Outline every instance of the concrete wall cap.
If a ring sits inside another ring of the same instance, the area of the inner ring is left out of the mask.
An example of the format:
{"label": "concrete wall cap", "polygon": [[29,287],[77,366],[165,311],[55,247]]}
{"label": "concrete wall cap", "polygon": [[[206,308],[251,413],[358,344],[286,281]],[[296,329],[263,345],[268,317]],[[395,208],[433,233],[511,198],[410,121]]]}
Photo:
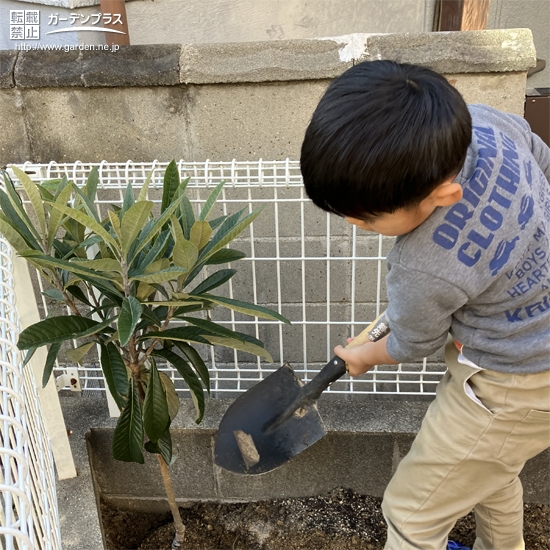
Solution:
{"label": "concrete wall cap", "polygon": [[18,55],[18,52],[14,50],[0,50],[0,88],[11,88],[15,86],[14,77],[14,69]]}
{"label": "concrete wall cap", "polygon": [[500,30],[403,34],[354,34],[329,38],[252,42],[181,45],[171,44],[124,46],[117,52],[79,51],[54,51],[2,52],[0,59],[0,87],[40,88],[45,87],[129,87],[168,86],[182,84],[209,84],[333,79],[356,62],[366,60],[388,59],[427,66],[446,74],[523,72],[537,63],[531,30],[527,29]]}
{"label": "concrete wall cap", "polygon": [[118,52],[77,50],[67,51],[51,51],[32,50],[19,53],[14,72],[16,86],[23,88],[64,87],[80,86],[87,87],[102,87],[163,86],[179,84],[179,61],[181,45],[137,45],[135,46],[122,46]]}

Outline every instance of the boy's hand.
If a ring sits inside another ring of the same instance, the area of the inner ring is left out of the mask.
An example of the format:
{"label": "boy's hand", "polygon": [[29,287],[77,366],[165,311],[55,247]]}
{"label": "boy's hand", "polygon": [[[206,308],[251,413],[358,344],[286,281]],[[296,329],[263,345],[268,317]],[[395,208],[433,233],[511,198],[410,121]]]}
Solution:
{"label": "boy's hand", "polygon": [[[372,368],[374,364],[369,363],[369,352],[368,348],[375,344],[371,342],[366,343],[356,347],[344,348],[343,346],[339,345],[334,348],[334,353],[346,362],[348,372],[350,376],[355,377],[366,372]],[[347,340],[349,344],[354,339],[350,338]]]}
{"label": "boy's hand", "polygon": [[[334,353],[347,363],[348,373],[353,377],[358,376],[366,372],[378,364],[385,364],[392,365],[397,364],[388,353],[386,349],[386,344],[389,334],[383,338],[375,342],[368,342],[358,346],[345,348],[341,345],[334,347]],[[348,344],[354,340],[350,337]]]}

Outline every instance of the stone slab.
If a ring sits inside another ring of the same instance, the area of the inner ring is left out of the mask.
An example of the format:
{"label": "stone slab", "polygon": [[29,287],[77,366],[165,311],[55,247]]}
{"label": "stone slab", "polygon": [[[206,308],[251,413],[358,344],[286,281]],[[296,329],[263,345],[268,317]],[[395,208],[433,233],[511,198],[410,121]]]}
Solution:
{"label": "stone slab", "polygon": [[82,51],[82,81],[86,87],[165,86],[179,85],[179,61],[181,46],[174,44],[156,44],[145,46],[121,46],[119,51]]}
{"label": "stone slab", "polygon": [[330,40],[279,40],[275,41],[185,45],[182,49],[180,63],[180,78],[182,83],[205,84],[217,83],[258,82],[298,80],[313,80],[334,78],[353,65],[352,61],[342,62],[339,55],[340,44]]}
{"label": "stone slab", "polygon": [[15,66],[14,75],[16,86],[20,88],[65,87],[83,86],[82,78],[81,55],[78,51],[65,52],[61,50],[30,50],[28,51],[20,52]]}
{"label": "stone slab", "polygon": [[19,53],[15,50],[0,50],[0,88],[11,88],[15,86],[14,75],[14,69],[17,58]]}
{"label": "stone slab", "polygon": [[119,51],[57,50],[33,50],[19,53],[14,71],[15,85],[20,87],[113,86],[156,86],[184,84],[213,84],[267,82],[304,80],[308,81],[325,80],[335,78],[356,62],[364,60],[386,59],[423,65],[444,73],[523,72],[536,64],[536,55],[531,31],[527,29],[431,33],[353,34],[333,38],[202,44],[161,44],[122,46]]}
{"label": "stone slab", "polygon": [[523,72],[536,65],[536,54],[531,31],[527,29],[501,29],[503,30],[420,33],[393,34],[367,37],[366,50],[359,60],[374,59],[390,59],[400,62],[416,64],[429,67],[441,73],[502,72]]}

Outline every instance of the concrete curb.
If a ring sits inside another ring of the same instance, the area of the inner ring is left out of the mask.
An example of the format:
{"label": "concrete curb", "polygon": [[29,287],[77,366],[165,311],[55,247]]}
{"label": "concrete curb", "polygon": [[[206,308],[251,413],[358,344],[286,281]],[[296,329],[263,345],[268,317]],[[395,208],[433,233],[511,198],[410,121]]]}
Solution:
{"label": "concrete curb", "polygon": [[0,56],[0,88],[86,87],[172,86],[182,84],[269,82],[296,80],[314,80],[335,78],[355,62],[367,60],[388,59],[422,65],[444,73],[522,72],[536,65],[536,55],[531,32],[528,28],[502,30],[374,35],[370,34],[355,34],[331,38],[212,44],[124,46],[117,52],[103,51],[5,51]]}
{"label": "concrete curb", "polygon": [[[381,496],[398,463],[407,452],[419,428],[429,401],[389,399],[376,396],[355,397],[322,399],[318,406],[328,431],[326,437],[278,469],[260,476],[240,476],[226,472],[214,465],[212,447],[213,436],[221,418],[232,401],[227,399],[209,400],[204,422],[198,427],[193,422],[193,406],[189,400],[182,400],[181,410],[174,424],[174,447],[179,456],[170,471],[179,502],[202,500],[225,501],[250,501],[282,497],[309,496],[326,493],[340,485],[364,494]],[[155,458],[146,455],[146,465],[121,463],[112,459],[110,450],[112,431],[117,421],[108,417],[106,400],[71,397],[61,398],[67,426],[72,432],[71,443],[79,477],[57,483],[63,545],[64,550],[93,550],[102,548],[102,537],[97,514],[95,487],[103,498],[122,508],[145,510],[167,510],[158,468]],[[529,461],[521,474],[526,502],[549,503],[550,499],[548,463],[550,452],[546,451]],[[92,454],[88,458],[87,443]]]}

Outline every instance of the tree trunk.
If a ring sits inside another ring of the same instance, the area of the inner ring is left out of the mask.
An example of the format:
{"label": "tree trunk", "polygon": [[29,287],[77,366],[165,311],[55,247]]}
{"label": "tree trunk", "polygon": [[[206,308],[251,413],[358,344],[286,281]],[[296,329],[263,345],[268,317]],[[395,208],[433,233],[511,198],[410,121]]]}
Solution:
{"label": "tree trunk", "polygon": [[168,467],[163,457],[159,453],[157,456],[164,484],[168,502],[173,516],[175,529],[176,533],[175,538],[172,544],[172,548],[179,548],[183,544],[185,532],[185,527],[182,521],[177,504],[175,499]]}

